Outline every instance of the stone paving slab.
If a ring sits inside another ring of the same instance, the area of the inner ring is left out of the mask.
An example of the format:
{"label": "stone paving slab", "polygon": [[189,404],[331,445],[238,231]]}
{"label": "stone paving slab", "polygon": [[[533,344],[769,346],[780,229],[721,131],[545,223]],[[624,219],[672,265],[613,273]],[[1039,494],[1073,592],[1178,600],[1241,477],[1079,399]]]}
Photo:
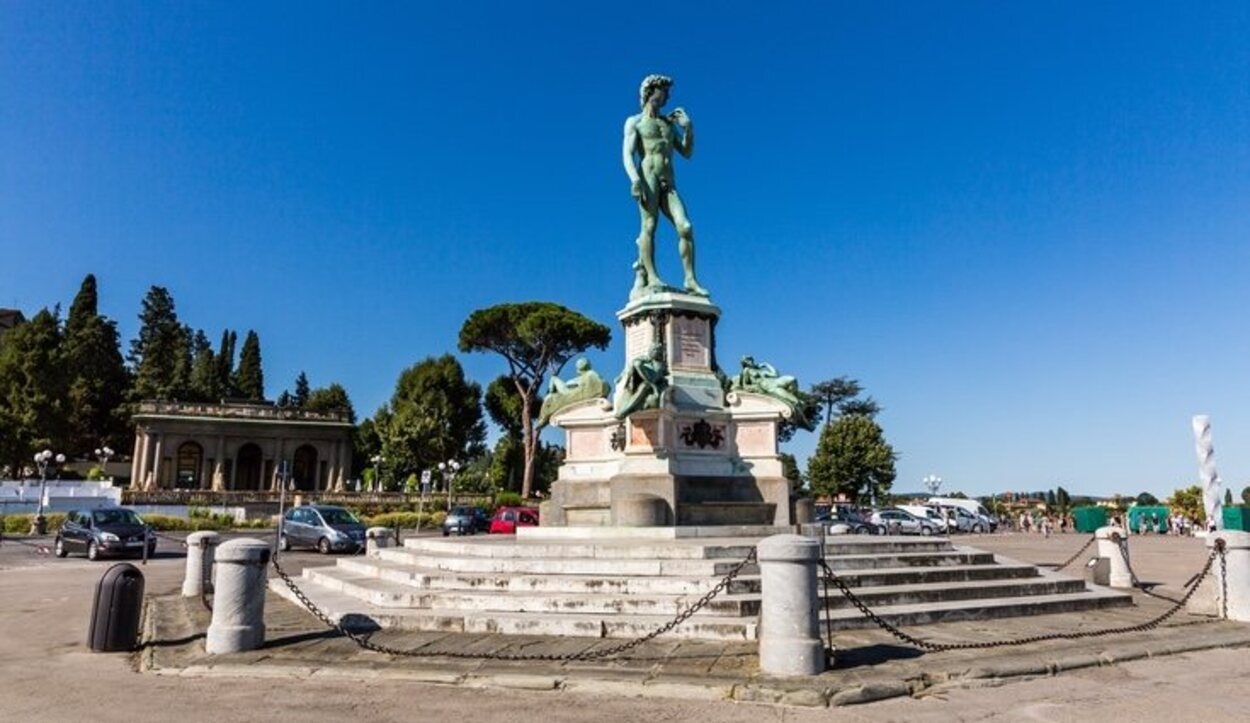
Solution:
{"label": "stone paving slab", "polygon": [[[992,649],[923,653],[876,629],[835,632],[836,665],[818,677],[780,678],[760,674],[755,643],[669,640],[647,642],[617,658],[562,662],[391,656],[364,650],[272,592],[266,597],[266,647],[245,653],[211,656],[204,653],[203,634],[210,616],[197,600],[172,596],[149,599],[139,668],[156,674],[192,677],[260,677],[282,679],[344,679],[405,681],[448,685],[545,691],[575,690],[647,698],[722,699],[778,705],[825,707],[858,704],[892,697],[929,695],[953,687],[973,687],[1004,679],[1056,675],[1066,671],[1211,648],[1250,646],[1250,626],[1182,613],[1156,630],[1077,640],[1059,640]],[[1136,593],[1134,607],[1003,620],[977,620],[909,628],[908,632],[934,642],[989,641],[1063,631],[1081,631],[1135,625],[1169,608],[1168,602]],[[382,630],[371,639],[395,648],[482,653],[570,654],[618,644],[619,640]]]}

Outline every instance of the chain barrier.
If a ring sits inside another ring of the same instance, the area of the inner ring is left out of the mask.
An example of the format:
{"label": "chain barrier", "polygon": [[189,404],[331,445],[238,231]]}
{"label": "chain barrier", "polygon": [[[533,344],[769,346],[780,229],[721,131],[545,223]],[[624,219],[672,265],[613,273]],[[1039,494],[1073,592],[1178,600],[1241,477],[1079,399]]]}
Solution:
{"label": "chain barrier", "polygon": [[209,539],[203,538],[200,540],[201,556],[201,571],[200,600],[204,608],[211,613],[213,610],[213,605],[208,596],[212,585],[212,568],[215,563],[215,555],[213,561],[210,565],[208,551],[216,545]]}
{"label": "chain barrier", "polygon": [[37,554],[51,554],[52,551],[50,547],[44,544],[24,540],[12,536],[4,538],[4,542],[17,544],[23,546],[33,548]]}
{"label": "chain barrier", "polygon": [[859,599],[825,561],[821,561],[825,579],[834,584],[845,597],[867,618],[900,641],[929,652],[942,652],[956,650],[986,649],[1028,644],[1053,640],[1073,640],[1153,630],[1176,614],[1188,601],[1197,590],[1201,581],[1209,574],[1213,563],[1217,557],[1221,560],[1221,570],[1225,567],[1225,553],[1223,541],[1217,541],[1196,579],[1181,599],[1163,613],[1139,624],[1082,631],[1073,631],[1050,633],[1018,638],[973,642],[936,643],[913,636],[882,618]]}
{"label": "chain barrier", "polygon": [[271,563],[278,576],[306,609],[328,627],[346,637],[362,649],[398,657],[442,657],[458,659],[485,659],[509,661],[536,661],[559,662],[601,660],[619,655],[667,633],[705,607],[735,580],[745,567],[756,561],[756,549],[752,548],[746,557],[735,565],[719,582],[690,606],[680,611],[673,619],[642,636],[608,647],[566,654],[486,653],[428,650],[423,647],[407,649],[397,648],[370,640],[370,634],[362,634],[345,627],[319,608],[298,586],[294,580],[281,566],[278,553],[272,556]]}
{"label": "chain barrier", "polygon": [[1051,567],[1056,571],[1061,570],[1067,567],[1077,560],[1096,540],[1096,536],[1092,535],[1072,556],[1062,563],[1057,565],[1047,564],[1038,564],[1041,566]]}

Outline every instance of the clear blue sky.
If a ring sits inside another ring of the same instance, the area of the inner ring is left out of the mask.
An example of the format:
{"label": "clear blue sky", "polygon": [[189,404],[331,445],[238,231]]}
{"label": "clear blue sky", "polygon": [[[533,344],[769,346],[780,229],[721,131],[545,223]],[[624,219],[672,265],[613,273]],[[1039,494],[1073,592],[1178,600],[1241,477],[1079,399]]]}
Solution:
{"label": "clear blue sky", "polygon": [[[913,490],[932,471],[969,494],[1064,485],[1073,492],[1166,492],[1197,477],[1189,417],[1210,413],[1221,475],[1238,490],[1250,480],[1250,5],[1155,3],[754,3],[631,5],[519,3],[184,3],[11,1],[0,4],[0,304],[26,310],[69,301],[86,272],[99,276],[102,308],[132,338],[140,299],[152,283],[171,288],[181,319],[216,339],[223,327],[259,330],[272,396],[305,369],[314,385],[342,381],[364,415],[387,399],[399,370],[425,356],[454,350],[458,326],[472,309],[504,301],[552,299],[611,325],[628,291],[638,221],[619,160],[621,121],[636,110],[638,81],[652,71],[676,77],[672,103],[686,107],[698,130],[697,154],[677,171],[696,228],[701,279],[723,310],[719,355],[726,364],[749,352],[808,382],[849,373],[885,406],[880,420],[900,455],[896,489]],[[483,384],[504,368],[497,358],[462,356],[469,373]],[[669,279],[678,277],[673,231],[664,226],[657,256]],[[606,376],[620,369],[622,347],[591,357]],[[802,458],[815,447],[815,434],[791,444]]]}

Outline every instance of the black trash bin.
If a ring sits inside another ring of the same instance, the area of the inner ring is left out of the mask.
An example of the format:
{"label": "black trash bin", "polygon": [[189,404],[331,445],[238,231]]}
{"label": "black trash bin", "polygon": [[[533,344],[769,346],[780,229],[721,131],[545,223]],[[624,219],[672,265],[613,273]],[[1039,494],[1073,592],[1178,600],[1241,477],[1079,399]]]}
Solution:
{"label": "black trash bin", "polygon": [[124,652],[134,650],[138,639],[145,583],[144,577],[138,568],[128,563],[112,565],[103,575],[97,585],[92,607],[88,643],[91,650],[97,652]]}

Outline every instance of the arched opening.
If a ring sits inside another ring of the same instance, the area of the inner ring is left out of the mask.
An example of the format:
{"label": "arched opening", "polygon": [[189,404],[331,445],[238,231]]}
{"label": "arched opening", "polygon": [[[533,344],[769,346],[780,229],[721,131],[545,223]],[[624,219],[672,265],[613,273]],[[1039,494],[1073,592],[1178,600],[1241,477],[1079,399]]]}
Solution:
{"label": "arched opening", "polygon": [[202,481],[203,459],[203,448],[197,442],[189,441],[180,445],[177,450],[175,472],[173,486],[179,489],[200,489]]}
{"label": "arched opening", "polygon": [[262,490],[262,469],[263,453],[257,444],[249,443],[242,446],[238,451],[235,469],[234,490]]}
{"label": "arched opening", "polygon": [[302,445],[295,450],[293,460],[292,479],[296,489],[306,491],[315,491],[317,487],[318,457],[317,450],[312,445]]}

